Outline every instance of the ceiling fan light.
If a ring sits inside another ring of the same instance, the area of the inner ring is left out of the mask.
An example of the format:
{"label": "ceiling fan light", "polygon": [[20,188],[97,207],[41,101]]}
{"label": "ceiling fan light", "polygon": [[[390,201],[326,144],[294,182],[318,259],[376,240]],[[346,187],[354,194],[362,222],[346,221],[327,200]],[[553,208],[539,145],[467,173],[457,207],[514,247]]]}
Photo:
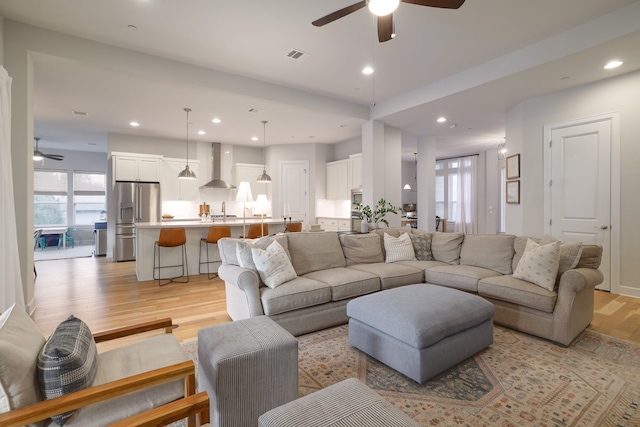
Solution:
{"label": "ceiling fan light", "polygon": [[376,16],[385,16],[390,14],[394,12],[397,8],[399,6],[400,0],[368,0],[368,6],[369,10]]}
{"label": "ceiling fan light", "polygon": [[44,159],[44,157],[42,153],[38,151],[34,151],[33,156],[33,160],[36,161],[40,161]]}
{"label": "ceiling fan light", "polygon": [[409,184],[405,184],[403,188],[405,190],[410,190],[412,189],[410,185]]}

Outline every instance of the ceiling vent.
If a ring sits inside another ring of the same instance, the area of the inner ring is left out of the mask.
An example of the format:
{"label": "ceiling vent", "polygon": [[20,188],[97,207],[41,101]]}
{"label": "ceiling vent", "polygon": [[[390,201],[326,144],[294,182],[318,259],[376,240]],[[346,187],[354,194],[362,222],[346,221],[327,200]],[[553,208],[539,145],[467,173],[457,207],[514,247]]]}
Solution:
{"label": "ceiling vent", "polygon": [[87,112],[77,111],[73,110],[72,113],[75,116],[79,116],[88,117],[88,113]]}
{"label": "ceiling vent", "polygon": [[298,61],[303,61],[312,55],[309,54],[301,51],[300,50],[292,49],[285,55],[289,58]]}
{"label": "ceiling vent", "polygon": [[265,112],[265,110],[252,108],[250,108],[246,111],[249,113],[257,114],[261,114]]}

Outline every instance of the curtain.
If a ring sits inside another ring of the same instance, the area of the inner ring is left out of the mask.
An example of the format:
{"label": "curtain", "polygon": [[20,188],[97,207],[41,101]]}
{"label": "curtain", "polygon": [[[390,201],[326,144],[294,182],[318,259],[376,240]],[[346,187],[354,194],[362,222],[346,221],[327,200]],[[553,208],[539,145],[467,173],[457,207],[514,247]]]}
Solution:
{"label": "curtain", "polygon": [[477,190],[476,186],[477,180],[477,162],[478,156],[460,157],[458,165],[456,211],[454,219],[455,223],[454,231],[469,234],[477,234]]}
{"label": "curtain", "polygon": [[13,184],[11,148],[11,84],[12,80],[4,68],[0,65],[0,195],[0,233],[3,237],[0,242],[0,312],[3,312],[14,304],[23,308],[25,307],[20,268],[19,255],[16,249],[18,245]]}

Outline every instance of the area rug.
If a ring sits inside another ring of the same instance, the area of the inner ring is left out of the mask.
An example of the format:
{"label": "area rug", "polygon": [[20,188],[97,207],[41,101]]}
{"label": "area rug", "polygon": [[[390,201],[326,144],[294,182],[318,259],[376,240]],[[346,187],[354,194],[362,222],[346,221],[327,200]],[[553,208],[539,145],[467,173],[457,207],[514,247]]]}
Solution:
{"label": "area rug", "polygon": [[56,260],[61,259],[92,257],[95,249],[95,245],[81,245],[73,248],[69,247],[64,248],[48,247],[43,250],[39,249],[39,248],[34,251],[34,261]]}
{"label": "area rug", "polygon": [[[299,395],[303,396],[348,378],[357,378],[424,426],[516,426],[521,425],[552,426],[640,426],[640,346],[586,330],[567,348],[531,336],[498,326],[494,327],[494,344],[489,348],[421,385],[350,346],[348,342],[348,327],[344,325],[299,337]],[[185,350],[193,358],[197,357],[196,343],[185,343]]]}

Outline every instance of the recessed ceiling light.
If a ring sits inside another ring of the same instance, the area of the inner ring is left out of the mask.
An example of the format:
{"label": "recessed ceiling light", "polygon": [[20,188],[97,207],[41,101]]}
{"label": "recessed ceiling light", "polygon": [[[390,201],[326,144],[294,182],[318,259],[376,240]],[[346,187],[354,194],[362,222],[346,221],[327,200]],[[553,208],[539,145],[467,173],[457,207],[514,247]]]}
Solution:
{"label": "recessed ceiling light", "polygon": [[221,119],[220,119],[216,117],[217,118],[213,118],[212,121],[212,122],[217,124],[220,123],[221,123]]}
{"label": "recessed ceiling light", "polygon": [[613,69],[618,67],[622,65],[623,63],[622,61],[616,60],[612,60],[603,67],[606,69]]}
{"label": "recessed ceiling light", "polygon": [[365,66],[362,71],[363,74],[368,75],[372,74],[374,71],[374,69],[370,66]]}
{"label": "recessed ceiling light", "polygon": [[258,137],[254,136],[250,139],[253,141],[258,141]]}
{"label": "recessed ceiling light", "polygon": [[446,122],[447,119],[444,117],[439,117],[437,120],[438,123],[442,123]]}
{"label": "recessed ceiling light", "polygon": [[141,124],[137,123],[139,122],[134,121],[130,122],[130,126],[135,127],[137,127]]}
{"label": "recessed ceiling light", "polygon": [[197,133],[200,135],[203,135],[207,133],[203,130],[199,130]]}

